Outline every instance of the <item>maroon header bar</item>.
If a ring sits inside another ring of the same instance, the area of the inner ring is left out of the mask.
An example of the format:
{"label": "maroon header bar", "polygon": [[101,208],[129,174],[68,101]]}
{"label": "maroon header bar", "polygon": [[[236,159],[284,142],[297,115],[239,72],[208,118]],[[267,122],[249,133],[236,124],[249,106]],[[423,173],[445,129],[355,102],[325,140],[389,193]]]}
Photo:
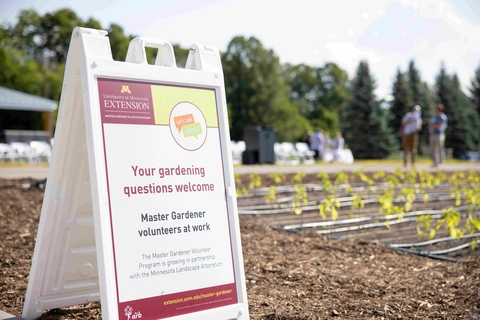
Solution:
{"label": "maroon header bar", "polygon": [[155,124],[152,96],[151,89],[151,84],[146,83],[121,80],[117,80],[98,78],[98,85],[100,106],[102,123],[135,124],[151,125]]}

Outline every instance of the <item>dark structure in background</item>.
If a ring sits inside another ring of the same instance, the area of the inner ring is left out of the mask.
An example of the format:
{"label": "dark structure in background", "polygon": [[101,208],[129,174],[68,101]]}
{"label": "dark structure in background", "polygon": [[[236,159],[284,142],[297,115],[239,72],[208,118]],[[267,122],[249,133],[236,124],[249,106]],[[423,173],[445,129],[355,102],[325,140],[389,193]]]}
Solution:
{"label": "dark structure in background", "polygon": [[242,156],[242,164],[249,164],[264,163],[273,164],[275,160],[274,144],[276,140],[276,129],[263,128],[259,126],[250,125],[243,128],[243,140],[245,141],[246,149]]}
{"label": "dark structure in background", "polygon": [[51,100],[0,86],[0,140],[7,143],[14,142],[26,142],[34,140],[47,141],[53,136],[53,114],[58,106],[56,102]]}

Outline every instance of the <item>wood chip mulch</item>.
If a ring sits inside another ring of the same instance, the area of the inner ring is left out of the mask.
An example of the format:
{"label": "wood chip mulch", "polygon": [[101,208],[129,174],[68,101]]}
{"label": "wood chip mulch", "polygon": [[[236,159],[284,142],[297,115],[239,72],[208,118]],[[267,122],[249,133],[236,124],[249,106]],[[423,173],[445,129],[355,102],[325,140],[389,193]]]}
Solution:
{"label": "wood chip mulch", "polygon": [[[277,230],[242,220],[241,224],[242,244],[250,318],[272,320],[325,319],[465,319],[468,315],[473,319],[480,319],[479,303],[480,271],[480,257],[466,256],[455,262],[432,259],[390,249],[372,242],[325,239],[313,233],[293,233]],[[43,191],[35,187],[22,189],[21,184],[35,182],[24,180],[0,181],[0,310],[21,317],[43,197]],[[101,311],[99,302],[46,311],[40,319],[101,319]]]}

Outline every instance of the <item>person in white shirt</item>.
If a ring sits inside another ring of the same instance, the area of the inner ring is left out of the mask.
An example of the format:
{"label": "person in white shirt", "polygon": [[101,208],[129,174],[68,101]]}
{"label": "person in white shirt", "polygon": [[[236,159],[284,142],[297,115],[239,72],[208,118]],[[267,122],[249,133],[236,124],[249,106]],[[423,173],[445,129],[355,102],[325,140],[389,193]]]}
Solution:
{"label": "person in white shirt", "polygon": [[341,132],[337,132],[335,137],[333,141],[333,149],[334,161],[341,162],[343,162],[343,151],[345,143],[345,141],[343,137]]}
{"label": "person in white shirt", "polygon": [[422,123],[421,116],[421,107],[418,105],[414,105],[412,112],[408,112],[402,119],[402,124],[401,131],[403,152],[404,162],[404,166],[407,167],[409,154],[411,154],[411,161],[412,167],[415,167],[415,160],[417,152],[418,144],[418,132],[420,131]]}

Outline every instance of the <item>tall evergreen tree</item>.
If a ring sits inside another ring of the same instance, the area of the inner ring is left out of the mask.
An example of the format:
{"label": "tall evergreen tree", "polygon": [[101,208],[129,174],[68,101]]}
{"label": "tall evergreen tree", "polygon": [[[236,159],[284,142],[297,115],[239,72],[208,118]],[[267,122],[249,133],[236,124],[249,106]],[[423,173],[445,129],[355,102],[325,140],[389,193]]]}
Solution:
{"label": "tall evergreen tree", "polygon": [[360,159],[381,159],[386,157],[398,147],[395,137],[388,125],[388,110],[381,107],[374,94],[375,84],[373,79],[370,73],[367,61],[361,61],[358,66],[352,87],[352,101],[346,106],[344,116],[341,123],[345,139],[355,158]]}
{"label": "tall evergreen tree", "polygon": [[480,64],[475,71],[475,74],[471,81],[471,86],[469,90],[471,94],[471,100],[473,107],[479,115],[480,117]]}
{"label": "tall evergreen tree", "polygon": [[418,104],[421,106],[422,124],[422,128],[419,134],[419,147],[421,152],[425,155],[429,154],[429,133],[428,124],[430,119],[434,114],[435,106],[436,104],[434,96],[429,86],[426,82],[423,82],[421,86],[421,97]]}
{"label": "tall evergreen tree", "polygon": [[477,150],[480,133],[479,129],[480,127],[480,121],[478,113],[473,108],[468,96],[462,91],[458,77],[455,73],[451,78],[452,98],[452,107],[454,110],[454,122],[456,124],[449,133],[450,136],[448,145],[454,148],[457,155],[458,155],[462,152]]}
{"label": "tall evergreen tree", "polygon": [[419,70],[416,68],[414,60],[410,60],[407,73],[407,78],[408,82],[412,95],[412,100],[413,104],[419,104],[422,99],[423,92],[422,91],[422,83]]}
{"label": "tall evergreen tree", "polygon": [[465,154],[466,151],[477,149],[478,137],[478,115],[474,111],[467,96],[461,90],[459,81],[457,75],[449,76],[446,71],[443,62],[438,75],[436,78],[435,91],[438,102],[444,105],[444,112],[447,116],[448,120],[448,127],[446,131],[446,136],[445,147],[453,149],[454,157],[459,157]]}
{"label": "tall evergreen tree", "polygon": [[415,64],[414,60],[410,60],[407,72],[407,80],[412,93],[412,101],[413,105],[420,105],[422,109],[421,111],[422,123],[422,128],[419,134],[419,146],[428,146],[429,137],[428,126],[428,122],[430,118],[434,112],[434,101],[430,91],[426,83],[422,82],[421,78],[420,73]]}
{"label": "tall evergreen tree", "polygon": [[[412,111],[413,103],[412,96],[412,92],[404,74],[402,73],[400,69],[397,69],[397,73],[394,81],[392,90],[393,100],[390,108],[391,118],[389,122],[390,128],[395,132],[397,132],[401,125],[402,119],[405,114]],[[397,137],[398,142],[401,143],[401,137],[399,134]]]}

